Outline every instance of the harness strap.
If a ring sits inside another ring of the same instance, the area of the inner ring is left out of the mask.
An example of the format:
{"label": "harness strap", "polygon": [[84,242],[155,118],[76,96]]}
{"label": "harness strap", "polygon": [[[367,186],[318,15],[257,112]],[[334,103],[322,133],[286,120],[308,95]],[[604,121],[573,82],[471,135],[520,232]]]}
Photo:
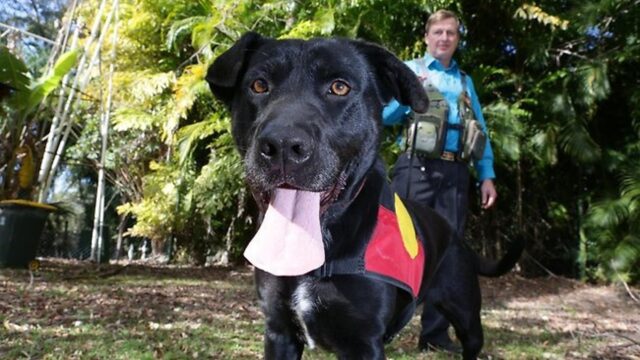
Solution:
{"label": "harness strap", "polygon": [[463,70],[459,70],[461,75],[462,91],[460,95],[458,104],[461,123],[465,121],[468,116],[468,112],[471,108],[470,99],[469,95],[467,91],[467,85],[466,74]]}
{"label": "harness strap", "polygon": [[363,257],[356,257],[350,258],[336,259],[326,262],[319,268],[314,271],[314,275],[318,276],[322,278],[326,277],[330,277],[333,275],[356,274],[363,274],[365,271],[365,263]]}
{"label": "harness strap", "polygon": [[418,77],[426,91],[431,106],[439,106],[438,102],[447,101],[442,94],[429,79],[428,74],[429,73],[424,58],[421,58],[416,61],[419,70]]}

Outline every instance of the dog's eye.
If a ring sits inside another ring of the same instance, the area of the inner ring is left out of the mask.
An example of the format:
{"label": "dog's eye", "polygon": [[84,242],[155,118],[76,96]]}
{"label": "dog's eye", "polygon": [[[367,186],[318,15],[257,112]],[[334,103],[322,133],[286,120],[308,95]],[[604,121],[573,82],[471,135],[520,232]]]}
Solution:
{"label": "dog's eye", "polygon": [[252,83],[250,87],[253,92],[259,94],[265,93],[269,91],[269,87],[267,82],[265,80],[261,79],[257,79],[252,82]]}
{"label": "dog's eye", "polygon": [[341,80],[336,80],[334,81],[333,81],[330,87],[330,93],[334,95],[343,96],[345,96],[350,92],[351,88],[347,83]]}

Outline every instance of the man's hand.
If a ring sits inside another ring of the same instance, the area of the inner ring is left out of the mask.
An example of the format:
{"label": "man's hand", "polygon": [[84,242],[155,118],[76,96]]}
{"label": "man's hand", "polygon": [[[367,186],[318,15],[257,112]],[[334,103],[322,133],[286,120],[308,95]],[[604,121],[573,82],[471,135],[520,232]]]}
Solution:
{"label": "man's hand", "polygon": [[494,205],[497,197],[497,193],[492,179],[487,179],[482,182],[480,189],[482,198],[482,209],[488,209]]}

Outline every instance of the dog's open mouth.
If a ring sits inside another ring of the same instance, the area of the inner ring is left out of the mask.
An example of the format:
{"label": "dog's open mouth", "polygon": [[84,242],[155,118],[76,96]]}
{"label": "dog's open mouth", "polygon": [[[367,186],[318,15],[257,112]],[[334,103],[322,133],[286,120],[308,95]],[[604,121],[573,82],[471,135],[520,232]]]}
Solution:
{"label": "dog's open mouth", "polygon": [[282,185],[266,194],[268,205],[260,228],[245,250],[244,255],[252,264],[258,268],[278,276],[295,276],[305,274],[323,265],[325,261],[324,245],[321,231],[320,220],[321,215],[338,197],[345,186],[346,176],[341,175],[336,183],[326,191],[318,192],[298,189],[289,185]]}
{"label": "dog's open mouth", "polygon": [[334,203],[345,188],[347,176],[345,172],[342,172],[335,183],[330,187],[323,191],[317,191],[305,189],[287,183],[283,183],[270,190],[254,194],[259,200],[261,208],[264,210],[272,200],[278,190],[284,189],[291,190],[314,192],[318,192],[320,195],[320,214],[324,213],[329,206]]}

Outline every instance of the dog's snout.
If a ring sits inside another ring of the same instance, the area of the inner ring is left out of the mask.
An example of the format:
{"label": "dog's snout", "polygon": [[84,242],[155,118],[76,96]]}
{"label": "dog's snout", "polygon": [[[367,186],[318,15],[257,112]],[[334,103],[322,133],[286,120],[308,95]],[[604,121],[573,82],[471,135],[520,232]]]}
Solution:
{"label": "dog's snout", "polygon": [[263,158],[267,160],[274,166],[289,166],[300,165],[307,161],[312,155],[314,146],[311,139],[304,130],[290,127],[271,127],[264,130],[259,137],[258,150]]}

